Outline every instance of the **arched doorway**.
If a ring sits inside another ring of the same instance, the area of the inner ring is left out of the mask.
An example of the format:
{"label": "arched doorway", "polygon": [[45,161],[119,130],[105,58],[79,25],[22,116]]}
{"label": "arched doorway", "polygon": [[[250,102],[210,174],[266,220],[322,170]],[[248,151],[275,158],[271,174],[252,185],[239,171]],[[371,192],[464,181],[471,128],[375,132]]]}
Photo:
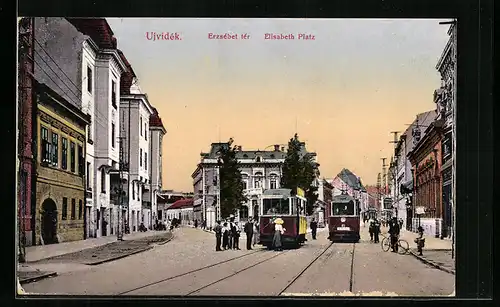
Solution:
{"label": "arched doorway", "polygon": [[42,205],[41,222],[41,233],[43,240],[44,244],[51,244],[58,243],[57,235],[57,231],[58,217],[57,207],[54,201],[49,198],[44,201]]}
{"label": "arched doorway", "polygon": [[248,206],[244,205],[242,205],[239,213],[241,222],[242,221],[244,221],[248,220],[249,214],[249,210]]}

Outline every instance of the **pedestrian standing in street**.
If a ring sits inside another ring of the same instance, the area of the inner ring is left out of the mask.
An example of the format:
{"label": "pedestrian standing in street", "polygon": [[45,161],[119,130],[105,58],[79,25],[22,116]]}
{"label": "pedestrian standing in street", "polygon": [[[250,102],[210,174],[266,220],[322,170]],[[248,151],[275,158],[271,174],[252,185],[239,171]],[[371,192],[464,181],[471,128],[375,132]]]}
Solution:
{"label": "pedestrian standing in street", "polygon": [[228,245],[229,249],[233,249],[234,245],[234,237],[233,228],[233,224],[231,220],[229,220],[228,223]]}
{"label": "pedestrian standing in street", "polygon": [[222,241],[223,249],[226,250],[229,248],[229,231],[227,222],[226,221],[223,225],[222,230]]}
{"label": "pedestrian standing in street", "polygon": [[393,253],[398,251],[398,244],[397,244],[400,232],[399,223],[399,222],[396,217],[393,217],[389,223],[389,232],[391,239],[391,245]]}
{"label": "pedestrian standing in street", "polygon": [[283,224],[283,220],[279,218],[275,220],[274,229],[273,243],[272,243],[275,250],[276,251],[281,251],[283,250],[282,245],[282,236],[285,231],[285,228],[281,225]]}
{"label": "pedestrian standing in street", "polygon": [[221,251],[221,246],[222,228],[220,224],[220,221],[217,221],[215,228],[216,244],[216,251]]}
{"label": "pedestrian standing in street", "polygon": [[202,229],[205,230],[206,228],[206,220],[203,220],[202,225]]}
{"label": "pedestrian standing in street", "polygon": [[369,230],[370,238],[370,242],[373,242],[374,240],[374,232],[375,224],[374,220],[370,219],[369,222]]}
{"label": "pedestrian standing in street", "polygon": [[374,239],[374,243],[379,243],[379,235],[381,230],[380,227],[381,226],[379,221],[375,218],[374,221],[374,227],[373,231]]}
{"label": "pedestrian standing in street", "polygon": [[260,237],[259,228],[259,222],[256,220],[253,225],[253,246],[254,246],[259,243],[259,235]]}
{"label": "pedestrian standing in street", "polygon": [[313,218],[311,222],[310,221],[310,225],[312,237],[313,240],[316,240],[317,228],[318,225],[314,218]]}
{"label": "pedestrian standing in street", "polygon": [[254,226],[252,218],[249,218],[249,219],[245,225],[244,227],[244,231],[246,235],[247,240],[246,245],[247,250],[251,250],[252,249],[252,245],[253,229]]}
{"label": "pedestrian standing in street", "polygon": [[237,223],[233,223],[233,249],[240,250],[239,245],[239,241],[241,230],[238,224]]}
{"label": "pedestrian standing in street", "polygon": [[198,222],[197,218],[194,222],[194,227],[197,228],[198,226]]}

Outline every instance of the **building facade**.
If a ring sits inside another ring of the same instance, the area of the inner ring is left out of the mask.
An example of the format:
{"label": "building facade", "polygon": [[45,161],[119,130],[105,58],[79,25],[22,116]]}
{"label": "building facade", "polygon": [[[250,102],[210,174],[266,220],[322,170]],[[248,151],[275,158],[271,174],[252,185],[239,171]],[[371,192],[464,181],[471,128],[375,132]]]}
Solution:
{"label": "building facade", "polygon": [[121,94],[120,135],[122,142],[125,160],[128,164],[128,172],[129,176],[128,185],[128,202],[127,207],[128,229],[132,232],[138,231],[139,227],[142,222],[148,228],[152,229],[153,221],[157,214],[157,210],[152,210],[151,194],[152,190],[150,175],[151,160],[150,149],[150,137],[149,122],[150,118],[153,113],[153,109],[146,94],[143,93],[138,84],[138,79],[134,76],[131,84],[121,84]]}
{"label": "building facade", "polygon": [[85,197],[85,170],[84,166],[85,158],[86,128],[90,122],[90,116],[82,113],[80,109],[68,102],[45,84],[36,82],[35,86],[37,101],[37,155],[36,200],[37,206],[35,222],[36,242],[40,244],[48,244],[79,240],[83,240],[85,236],[84,201]]}
{"label": "building facade", "polygon": [[333,195],[340,195],[344,189],[347,194],[352,196],[356,199],[359,212],[363,217],[368,210],[368,204],[369,200],[368,193],[361,181],[361,178],[355,175],[351,170],[343,168],[332,181],[333,191]]}
{"label": "building facade", "polygon": [[325,227],[328,223],[328,218],[330,214],[331,208],[331,204],[333,192],[333,186],[324,178],[320,179],[318,178],[316,184],[318,188],[318,198],[317,203],[315,207],[314,217],[318,223],[318,227]]}
{"label": "building facade", "polygon": [[[267,146],[274,148],[270,150],[245,150],[240,146],[237,148],[236,157],[240,166],[240,171],[244,185],[244,192],[248,200],[237,213],[235,217],[236,221],[240,222],[245,221],[250,217],[258,218],[261,204],[263,191],[267,189],[279,189],[282,175],[282,168],[286,157],[285,145],[276,144],[276,145]],[[192,173],[194,192],[194,217],[200,221],[207,220],[207,227],[215,227],[215,221],[221,218],[220,213],[219,190],[219,177],[217,165],[218,152],[222,146],[228,146],[228,143],[212,143],[210,153],[200,153],[201,158],[196,170]],[[302,142],[302,153],[312,155],[316,160],[316,153],[307,153],[304,142]]]}
{"label": "building facade", "polygon": [[443,120],[435,120],[427,128],[422,138],[408,155],[410,161],[413,169],[413,205],[416,209],[416,213],[421,210],[416,208],[424,208],[424,213],[413,218],[413,228],[417,228],[419,224],[423,227],[426,235],[440,236],[443,222],[442,207],[442,176],[441,172],[442,154],[442,136]]}
{"label": "building facade", "polygon": [[408,154],[420,140],[425,133],[425,129],[433,122],[436,117],[436,111],[432,110],[418,114],[413,122],[404,132],[400,137],[395,149],[395,162],[390,169],[391,174],[396,171],[395,176],[391,176],[390,186],[392,192],[391,196],[394,204],[394,215],[397,210],[397,216],[403,220],[403,229],[412,230],[413,211],[412,200],[413,177],[411,169],[411,164],[408,158]]}
{"label": "building facade", "polygon": [[452,167],[453,163],[453,145],[454,141],[453,130],[454,123],[453,118],[453,114],[456,103],[455,100],[455,78],[456,52],[455,37],[456,33],[455,29],[456,25],[452,24],[448,32],[450,38],[445,47],[436,67],[441,74],[442,82],[441,87],[434,92],[434,100],[438,109],[438,118],[444,120],[442,150],[443,201],[443,210],[442,214],[444,221],[444,225],[442,231],[442,237],[451,237],[453,230],[453,201],[452,197],[453,181]]}
{"label": "building facade", "polygon": [[165,222],[168,218],[166,211],[172,204],[179,200],[191,198],[192,200],[193,196],[192,193],[177,192],[172,190],[162,190],[157,193],[156,198],[157,196],[157,201],[158,219]]}
{"label": "building facade", "polygon": [[151,154],[149,169],[150,183],[151,186],[149,199],[152,199],[151,204],[153,216],[153,222],[160,221],[162,220],[160,210],[158,207],[157,198],[158,193],[162,191],[162,181],[163,183],[162,172],[163,166],[162,159],[163,155],[162,154],[163,138],[166,134],[166,130],[159,115],[158,111],[154,108],[152,108],[153,112],[149,119],[149,147],[150,145],[149,151]]}

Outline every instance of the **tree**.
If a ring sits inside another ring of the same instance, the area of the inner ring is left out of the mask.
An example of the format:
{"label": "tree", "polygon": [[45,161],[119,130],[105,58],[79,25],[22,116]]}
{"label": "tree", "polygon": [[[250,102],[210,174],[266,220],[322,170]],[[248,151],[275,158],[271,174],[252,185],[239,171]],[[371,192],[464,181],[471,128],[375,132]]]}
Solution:
{"label": "tree", "polygon": [[219,151],[218,163],[220,180],[219,187],[220,185],[220,203],[221,217],[225,219],[242,207],[240,206],[248,200],[244,194],[244,186],[238,166],[239,163],[236,158],[236,146],[232,147],[233,139],[231,138],[228,143],[221,147]]}
{"label": "tree", "polygon": [[319,175],[318,165],[314,160],[313,156],[305,151],[305,149],[299,139],[297,133],[288,143],[288,148],[283,167],[283,174],[281,180],[281,187],[292,189],[292,194],[295,195],[297,187],[299,187],[304,190],[307,201],[306,211],[309,216],[313,213],[314,205],[318,198],[317,192],[318,188],[314,184],[315,180]]}

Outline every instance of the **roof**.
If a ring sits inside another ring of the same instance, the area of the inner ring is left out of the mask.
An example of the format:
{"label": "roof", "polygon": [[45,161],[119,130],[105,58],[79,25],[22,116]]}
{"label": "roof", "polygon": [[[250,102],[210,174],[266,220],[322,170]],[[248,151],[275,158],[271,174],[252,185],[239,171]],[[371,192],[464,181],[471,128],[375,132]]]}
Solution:
{"label": "roof", "polygon": [[349,170],[345,168],[336,176],[338,177],[348,185],[352,188],[361,190],[362,192],[366,192],[366,188],[363,185],[360,179],[353,173]]}
{"label": "roof", "polygon": [[105,18],[67,18],[67,20],[77,28],[81,32],[89,36],[100,48],[105,49],[116,49],[117,45],[116,39],[112,30]]}
{"label": "roof", "polygon": [[278,196],[280,195],[286,197],[290,197],[291,195],[291,189],[286,189],[282,188],[284,189],[271,189],[265,190],[263,191],[263,195],[270,196]]}
{"label": "roof", "polygon": [[180,209],[188,207],[192,207],[193,205],[193,199],[182,199],[173,203],[167,210],[174,209]]}
{"label": "roof", "polygon": [[[258,150],[236,150],[236,159],[255,159],[258,155],[264,159],[285,159],[286,155],[286,150],[273,150],[275,149],[267,150],[262,150],[256,149]],[[201,153],[202,156],[209,159],[213,159],[217,158],[217,153],[221,148],[229,146],[229,143],[225,142],[220,143],[212,143],[211,148],[209,153]],[[310,152],[306,152],[305,147],[305,143],[302,143],[303,154],[304,153],[315,155],[315,153]],[[281,148],[282,146],[277,144],[277,146]]]}
{"label": "roof", "polygon": [[150,117],[149,124],[150,127],[157,127],[162,128],[165,132],[166,130],[162,122],[162,120],[156,108],[153,107],[153,113]]}

